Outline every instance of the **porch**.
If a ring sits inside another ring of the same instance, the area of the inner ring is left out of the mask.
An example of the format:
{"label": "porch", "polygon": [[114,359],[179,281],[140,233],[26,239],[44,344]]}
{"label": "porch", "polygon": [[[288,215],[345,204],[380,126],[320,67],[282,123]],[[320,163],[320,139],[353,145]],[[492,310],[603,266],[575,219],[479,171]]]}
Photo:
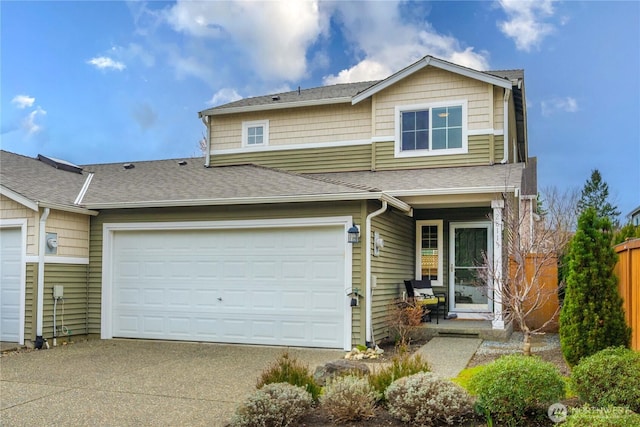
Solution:
{"label": "porch", "polygon": [[484,340],[501,341],[507,341],[510,337],[513,331],[512,324],[505,324],[505,329],[493,329],[491,320],[448,319],[444,319],[440,318],[437,324],[434,318],[432,322],[422,323],[418,328],[416,334],[422,338],[429,339],[436,337],[460,337],[479,338]]}

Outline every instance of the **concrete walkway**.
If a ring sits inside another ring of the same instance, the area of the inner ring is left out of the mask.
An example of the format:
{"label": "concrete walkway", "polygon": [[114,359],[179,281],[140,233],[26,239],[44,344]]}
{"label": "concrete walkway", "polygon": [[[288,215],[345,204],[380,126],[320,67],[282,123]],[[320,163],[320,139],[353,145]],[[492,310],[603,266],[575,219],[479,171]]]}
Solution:
{"label": "concrete walkway", "polygon": [[417,351],[416,354],[420,354],[429,364],[432,372],[444,378],[454,378],[464,369],[479,347],[484,340],[477,338],[439,337],[435,337]]}

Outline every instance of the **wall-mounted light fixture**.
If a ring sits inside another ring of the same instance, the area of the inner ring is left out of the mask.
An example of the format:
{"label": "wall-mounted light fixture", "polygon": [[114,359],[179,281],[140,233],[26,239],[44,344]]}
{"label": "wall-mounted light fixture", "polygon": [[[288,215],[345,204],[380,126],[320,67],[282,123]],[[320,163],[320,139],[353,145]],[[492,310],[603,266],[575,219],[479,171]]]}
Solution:
{"label": "wall-mounted light fixture", "polygon": [[347,232],[348,234],[348,243],[352,243],[352,244],[360,242],[359,241],[360,233],[359,226],[353,224],[351,228],[349,228]]}
{"label": "wall-mounted light fixture", "polygon": [[359,288],[354,288],[352,292],[348,294],[347,295],[351,297],[350,305],[351,307],[355,307],[359,305]]}
{"label": "wall-mounted light fixture", "polygon": [[380,249],[384,247],[384,241],[380,236],[379,232],[374,232],[374,242],[373,255],[375,256],[379,256],[379,253]]}

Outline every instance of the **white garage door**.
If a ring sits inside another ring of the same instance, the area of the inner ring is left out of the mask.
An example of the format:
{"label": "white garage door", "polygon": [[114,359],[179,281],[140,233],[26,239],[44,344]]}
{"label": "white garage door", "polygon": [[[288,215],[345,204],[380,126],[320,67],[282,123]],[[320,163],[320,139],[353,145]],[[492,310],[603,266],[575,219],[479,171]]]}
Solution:
{"label": "white garage door", "polygon": [[123,337],[339,348],[343,348],[345,332],[345,240],[343,227],[306,227],[232,230],[116,231],[113,235],[113,268],[112,277],[113,337]]}
{"label": "white garage door", "polygon": [[19,334],[20,330],[20,318],[21,274],[22,265],[21,260],[21,229],[15,228],[0,230],[0,341],[19,342],[20,338]]}

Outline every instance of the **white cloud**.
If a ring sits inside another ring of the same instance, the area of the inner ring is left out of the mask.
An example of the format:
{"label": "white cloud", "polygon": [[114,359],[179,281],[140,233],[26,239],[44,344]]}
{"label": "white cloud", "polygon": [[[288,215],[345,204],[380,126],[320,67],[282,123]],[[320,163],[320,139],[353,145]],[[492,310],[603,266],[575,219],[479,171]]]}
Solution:
{"label": "white cloud", "polygon": [[220,105],[235,101],[242,99],[242,98],[235,89],[229,88],[223,88],[216,92],[213,96],[207,103],[212,106]]}
{"label": "white cloud", "polygon": [[35,122],[39,116],[43,116],[47,114],[47,112],[39,106],[23,119],[22,124],[23,129],[26,131],[28,136],[34,135],[42,130],[43,126]]}
{"label": "white cloud", "polygon": [[17,108],[22,109],[29,107],[31,107],[34,103],[35,102],[35,98],[27,95],[16,95],[11,101]]}
{"label": "white cloud", "polygon": [[401,2],[369,2],[365,8],[362,2],[342,2],[335,4],[335,18],[340,24],[347,39],[354,47],[355,55],[362,58],[357,64],[334,75],[325,76],[324,83],[330,84],[386,78],[393,73],[427,55],[433,56],[476,69],[484,70],[488,68],[487,52],[475,52],[473,47],[463,47],[458,40],[453,37],[440,34],[427,22],[405,21],[401,15],[400,8]]}
{"label": "white cloud", "polygon": [[543,116],[550,116],[560,112],[573,113],[577,112],[579,109],[578,104],[575,98],[569,97],[560,98],[556,97],[541,102],[541,107]]}
{"label": "white cloud", "polygon": [[498,22],[499,29],[508,37],[514,39],[517,49],[525,51],[530,51],[532,47],[537,47],[545,37],[554,31],[554,26],[544,21],[554,15],[553,0],[537,0],[533,1],[527,0],[500,0],[499,4],[507,15],[509,20]]}
{"label": "white cloud", "polygon": [[238,46],[254,62],[246,66],[258,68],[261,75],[266,78],[293,80],[303,77],[307,71],[306,52],[309,47],[322,33],[326,25],[316,1],[294,1],[290,2],[278,1],[250,2],[237,0],[222,2],[196,2],[180,0],[166,12],[166,20],[175,30],[199,38],[214,38],[227,39]]}
{"label": "white cloud", "polygon": [[127,67],[123,62],[116,61],[111,58],[104,56],[99,57],[95,57],[87,61],[87,63],[93,65],[99,69],[112,69],[116,70],[121,71]]}

